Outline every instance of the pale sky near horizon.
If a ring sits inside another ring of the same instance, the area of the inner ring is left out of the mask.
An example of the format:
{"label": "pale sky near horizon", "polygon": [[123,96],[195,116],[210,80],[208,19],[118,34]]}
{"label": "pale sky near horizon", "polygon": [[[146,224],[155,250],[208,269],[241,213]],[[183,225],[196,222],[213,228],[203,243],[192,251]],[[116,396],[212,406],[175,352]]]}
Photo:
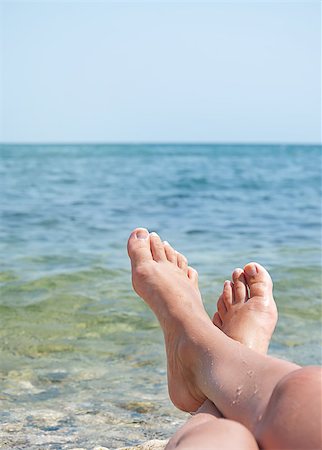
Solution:
{"label": "pale sky near horizon", "polygon": [[321,5],[319,1],[218,1],[199,2],[167,1],[99,1],[0,1],[0,142],[231,142],[321,143]]}

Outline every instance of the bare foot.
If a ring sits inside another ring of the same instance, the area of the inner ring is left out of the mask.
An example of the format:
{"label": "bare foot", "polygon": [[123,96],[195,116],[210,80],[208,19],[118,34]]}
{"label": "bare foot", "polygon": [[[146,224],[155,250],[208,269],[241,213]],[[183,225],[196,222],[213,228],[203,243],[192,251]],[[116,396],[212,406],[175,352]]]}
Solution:
{"label": "bare foot", "polygon": [[223,291],[218,300],[217,305],[217,311],[214,316],[213,323],[227,335],[254,350],[261,353],[266,354],[268,349],[269,343],[277,322],[277,310],[272,291],[273,284],[271,278],[266,270],[262,266],[257,263],[249,263],[243,269],[235,269],[232,275],[232,282],[225,280]]}
{"label": "bare foot", "polygon": [[132,281],[134,289],[139,296],[143,298],[157,316],[164,333],[168,365],[168,387],[171,400],[178,408],[189,412],[197,410],[206,398],[197,388],[194,379],[193,371],[189,366],[196,356],[191,353],[195,347],[194,336],[200,334],[200,327],[206,329],[212,325],[210,320],[204,309],[197,282],[197,272],[188,266],[187,259],[182,255],[174,250],[167,242],[163,243],[155,232],[150,234],[146,229],[138,228],[132,232],[128,242],[128,253],[131,260],[132,272]]}

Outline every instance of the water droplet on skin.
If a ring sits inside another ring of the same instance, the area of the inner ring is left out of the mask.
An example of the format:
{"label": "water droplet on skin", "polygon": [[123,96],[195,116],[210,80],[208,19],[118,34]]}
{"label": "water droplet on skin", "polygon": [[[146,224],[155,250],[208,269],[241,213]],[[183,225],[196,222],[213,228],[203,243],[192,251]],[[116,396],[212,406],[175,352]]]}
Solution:
{"label": "water droplet on skin", "polygon": [[233,405],[237,403],[238,405],[239,401],[239,397],[241,396],[243,386],[241,385],[242,386],[238,386],[236,390],[235,398],[232,402],[232,406]]}
{"label": "water droplet on skin", "polygon": [[249,370],[248,372],[247,370],[247,374],[250,378],[251,377],[254,375],[254,371],[253,370]]}

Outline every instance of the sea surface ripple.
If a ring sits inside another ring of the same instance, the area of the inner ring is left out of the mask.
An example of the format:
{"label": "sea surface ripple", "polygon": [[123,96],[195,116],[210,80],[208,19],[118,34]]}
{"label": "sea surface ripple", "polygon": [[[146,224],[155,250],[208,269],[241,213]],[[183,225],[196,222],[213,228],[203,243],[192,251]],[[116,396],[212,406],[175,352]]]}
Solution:
{"label": "sea surface ripple", "polygon": [[234,269],[254,259],[267,267],[272,274],[280,317],[270,353],[303,364],[321,364],[321,146],[172,145],[1,145],[0,150],[1,209],[0,228],[0,393],[1,448],[52,449],[92,448],[101,445],[112,449],[154,438],[167,438],[186,417],[172,406],[168,398],[162,334],[154,316],[132,291],[126,245],[128,235],[135,226],[143,226],[159,234],[187,256],[200,275],[200,286],[207,310],[212,315],[224,281]]}

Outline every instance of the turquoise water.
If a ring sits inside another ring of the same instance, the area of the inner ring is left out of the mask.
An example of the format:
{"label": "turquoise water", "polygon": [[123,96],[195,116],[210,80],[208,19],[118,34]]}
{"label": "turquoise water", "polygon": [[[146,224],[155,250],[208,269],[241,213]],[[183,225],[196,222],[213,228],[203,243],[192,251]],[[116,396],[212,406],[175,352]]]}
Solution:
{"label": "turquoise water", "polygon": [[280,314],[279,323],[270,350],[272,354],[303,364],[321,364],[321,147],[283,146],[144,145],[120,146],[2,146],[0,150],[1,207],[0,234],[0,307],[1,319],[0,412],[2,448],[51,449],[93,448],[98,445],[115,448],[153,438],[167,438],[186,417],[174,409],[167,397],[165,363],[162,337],[157,322],[147,308],[132,292],[126,246],[127,236],[135,226],[144,226],[157,232],[187,256],[200,275],[200,286],[209,314],[213,313],[223,282],[235,267],[255,259],[269,269],[275,282],[275,294]]}

